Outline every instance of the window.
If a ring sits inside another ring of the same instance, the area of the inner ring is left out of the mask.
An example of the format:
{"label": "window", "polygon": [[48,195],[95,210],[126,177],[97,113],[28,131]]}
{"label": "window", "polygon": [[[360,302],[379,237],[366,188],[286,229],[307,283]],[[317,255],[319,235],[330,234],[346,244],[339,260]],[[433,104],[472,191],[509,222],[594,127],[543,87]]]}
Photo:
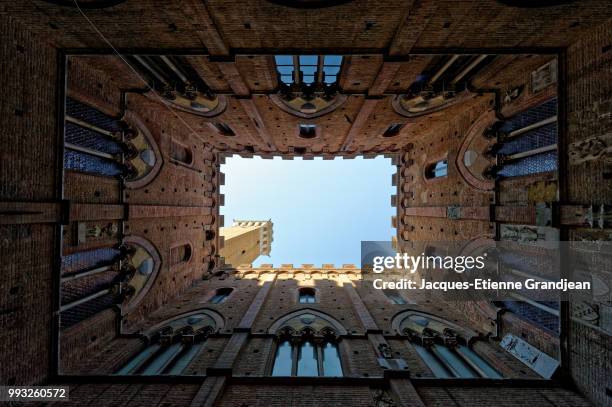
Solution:
{"label": "window", "polygon": [[432,179],[446,177],[448,174],[448,167],[447,160],[442,160],[435,163],[433,163],[427,166],[425,172],[425,179]]}
{"label": "window", "polygon": [[389,289],[384,289],[383,292],[394,304],[402,305],[406,304],[406,302],[402,296],[401,298],[401,296],[397,290]]}
{"label": "window", "polygon": [[302,83],[309,85],[320,83],[330,85],[336,83],[339,75],[343,57],[338,55],[327,55],[323,56],[317,55],[302,55],[298,56],[286,55],[276,55],[275,60],[278,74],[280,82],[286,85],[298,84]]}
{"label": "window", "polygon": [[403,124],[391,124],[386,130],[383,134],[383,137],[393,137],[399,134],[400,131],[403,126]]}
{"label": "window", "polygon": [[230,137],[235,136],[235,134],[231,127],[225,123],[215,122],[213,124],[216,128],[222,135]]}
{"label": "window", "polygon": [[323,344],[316,344],[309,334],[304,339],[293,341],[289,339],[282,340],[277,347],[272,372],[272,376],[291,376],[314,377],[318,376],[333,377],[343,377],[340,355],[337,343],[329,339],[324,340]]}
{"label": "window", "polygon": [[219,304],[225,302],[234,289],[232,288],[221,288],[216,290],[215,295],[214,295],[210,298],[209,303],[215,304]]}
{"label": "window", "polygon": [[206,339],[210,333],[214,332],[216,325],[215,320],[209,315],[202,313],[180,318],[169,323],[151,336],[151,343],[126,363],[116,374],[123,375],[162,375],[167,374],[178,375],[183,373],[196,355],[202,350]]}
{"label": "window", "polygon": [[299,135],[301,138],[310,139],[316,137],[316,125],[312,124],[300,124],[299,128],[300,130]]}
{"label": "window", "polygon": [[420,314],[412,314],[401,322],[402,334],[407,335],[417,353],[437,378],[502,378],[502,376],[482,358],[468,346],[466,340],[457,334],[453,328],[444,322]]}
{"label": "window", "polygon": [[187,262],[191,259],[192,253],[192,249],[190,244],[187,243],[182,245],[171,248],[170,253],[170,266],[174,266],[181,263]]}
{"label": "window", "polygon": [[299,303],[304,303],[308,304],[317,302],[316,301],[316,294],[314,289],[310,288],[300,288],[299,291]]}

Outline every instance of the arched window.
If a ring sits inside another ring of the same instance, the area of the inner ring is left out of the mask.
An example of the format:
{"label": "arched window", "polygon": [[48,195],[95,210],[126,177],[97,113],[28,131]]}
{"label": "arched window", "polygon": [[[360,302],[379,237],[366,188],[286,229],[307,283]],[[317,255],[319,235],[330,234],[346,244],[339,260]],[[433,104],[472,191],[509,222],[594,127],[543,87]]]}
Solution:
{"label": "arched window", "polygon": [[170,266],[174,266],[183,263],[187,262],[191,259],[192,253],[192,249],[190,244],[186,243],[181,245],[171,248],[170,253]]}
{"label": "arched window", "polygon": [[448,165],[447,160],[441,160],[434,163],[428,165],[425,170],[425,179],[432,179],[446,177],[448,174]]}
{"label": "arched window", "polygon": [[447,323],[423,314],[412,313],[403,319],[399,326],[402,334],[407,336],[418,354],[436,377],[441,378],[503,378],[500,374],[487,362],[469,347],[466,339],[457,334],[456,330]]}
{"label": "arched window", "polygon": [[317,302],[316,301],[316,293],[314,289],[312,288],[300,288],[299,291],[299,303],[309,304]]}
{"label": "arched window", "polygon": [[406,304],[406,302],[402,296],[401,296],[397,290],[391,289],[384,289],[383,292],[393,303],[398,305],[402,305]]}
{"label": "arched window", "polygon": [[330,321],[312,311],[313,313],[304,313],[298,314],[282,323],[282,327],[277,332],[277,345],[271,371],[272,376],[295,376],[312,377],[316,376],[343,377],[343,370],[339,347],[340,338],[337,330],[329,326]]}
{"label": "arched window", "polygon": [[209,302],[213,304],[219,304],[225,302],[234,289],[225,287],[224,288],[220,288],[216,290],[215,294],[210,298]]}
{"label": "arched window", "polygon": [[202,349],[209,334],[215,331],[216,321],[212,316],[205,313],[199,313],[171,321],[152,335],[149,345],[125,364],[116,374],[121,375],[162,375],[166,374],[175,375],[182,374],[193,359]]}

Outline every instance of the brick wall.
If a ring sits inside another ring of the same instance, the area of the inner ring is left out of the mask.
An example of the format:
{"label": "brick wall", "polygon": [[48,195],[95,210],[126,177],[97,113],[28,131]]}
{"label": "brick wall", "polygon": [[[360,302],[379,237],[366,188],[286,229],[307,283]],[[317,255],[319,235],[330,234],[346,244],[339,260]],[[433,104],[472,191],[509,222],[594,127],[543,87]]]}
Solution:
{"label": "brick wall", "polygon": [[[23,201],[48,202],[58,198],[58,156],[56,130],[56,105],[57,55],[54,49],[44,44],[20,23],[13,18],[5,15],[0,15],[0,65],[0,79],[4,85],[1,108],[0,132],[2,140],[0,147],[0,201]],[[0,334],[2,345],[0,351],[0,381],[5,384],[28,384],[43,382],[50,372],[52,311],[52,267],[55,256],[55,228],[53,224],[7,224],[3,221],[0,227],[0,273],[2,277],[0,288]]]}

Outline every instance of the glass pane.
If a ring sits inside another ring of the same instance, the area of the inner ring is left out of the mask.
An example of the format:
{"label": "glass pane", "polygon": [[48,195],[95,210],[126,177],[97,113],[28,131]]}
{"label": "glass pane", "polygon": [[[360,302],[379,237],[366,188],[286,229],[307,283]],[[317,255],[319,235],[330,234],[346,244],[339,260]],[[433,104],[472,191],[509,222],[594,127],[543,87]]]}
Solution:
{"label": "glass pane", "polygon": [[154,375],[161,374],[165,367],[169,365],[175,357],[180,353],[183,348],[183,343],[177,342],[167,347],[160,352],[162,353],[158,353],[154,360],[148,364],[145,368],[142,373],[144,375]]}
{"label": "glass pane", "polygon": [[293,65],[293,60],[292,56],[288,55],[279,55],[275,56],[276,65]]}
{"label": "glass pane", "polygon": [[293,83],[293,77],[288,75],[285,75],[281,76],[281,81],[286,84],[290,84]]}
{"label": "glass pane", "polygon": [[204,346],[204,342],[199,342],[192,345],[188,349],[181,353],[175,362],[168,368],[164,372],[164,374],[177,375],[183,374],[188,375],[192,373],[188,371],[184,372],[188,365]]}
{"label": "glass pane", "polygon": [[314,76],[304,76],[303,78],[303,82],[309,84],[314,82]]}
{"label": "glass pane", "polygon": [[335,75],[337,75],[339,72],[340,68],[338,67],[323,66],[323,71],[324,71],[326,76]]}
{"label": "glass pane", "polygon": [[429,350],[422,346],[417,344],[413,343],[415,349],[421,358],[437,378],[449,378],[453,376],[450,373],[446,368]]}
{"label": "glass pane", "polygon": [[324,58],[324,65],[341,65],[342,60],[342,56],[336,55],[326,55]]}
{"label": "glass pane", "polygon": [[340,377],[343,376],[339,353],[337,345],[328,342],[323,345],[323,375],[326,376]]}
{"label": "glass pane", "polygon": [[435,175],[437,177],[443,177],[447,175],[447,161],[439,161],[436,165],[434,169]]}
{"label": "glass pane", "polygon": [[444,346],[438,344],[434,344],[433,348],[436,354],[457,377],[466,378],[472,378],[479,377],[477,373],[461,358],[454,352]]}
{"label": "glass pane", "polygon": [[318,371],[317,354],[315,346],[309,341],[303,343],[300,348],[298,357],[297,376],[318,376]]}
{"label": "glass pane", "polygon": [[337,76],[335,75],[331,76],[326,76],[324,80],[325,83],[327,84],[331,84],[337,81]]}
{"label": "glass pane", "polygon": [[302,66],[300,67],[304,75],[307,75],[312,76],[315,74],[317,67],[315,66]]}
{"label": "glass pane", "polygon": [[122,375],[135,374],[136,370],[145,363],[146,360],[148,359],[160,349],[160,344],[154,344],[149,346],[142,351],[135,357],[128,362],[124,367],[119,370],[116,374]]}
{"label": "glass pane", "polygon": [[276,352],[272,374],[272,376],[291,376],[292,370],[292,347],[289,341],[286,340],[279,344]]}
{"label": "glass pane", "polygon": [[300,66],[307,65],[312,65],[316,66],[318,61],[318,57],[315,55],[303,55],[299,57],[299,60]]}
{"label": "glass pane", "polygon": [[282,75],[287,75],[291,76],[293,71],[293,66],[280,66],[279,65],[278,70],[281,74]]}
{"label": "glass pane", "polygon": [[503,377],[484,360],[470,348],[463,345],[458,345],[457,352],[467,359],[471,361],[475,365],[484,373],[485,377],[492,378],[500,379]]}

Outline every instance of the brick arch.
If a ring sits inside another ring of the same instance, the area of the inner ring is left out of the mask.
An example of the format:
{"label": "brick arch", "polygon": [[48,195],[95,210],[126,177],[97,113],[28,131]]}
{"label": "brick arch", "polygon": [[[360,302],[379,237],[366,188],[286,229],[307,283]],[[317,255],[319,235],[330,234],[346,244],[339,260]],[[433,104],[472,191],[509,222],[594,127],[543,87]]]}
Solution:
{"label": "brick arch", "polygon": [[446,319],[430,313],[414,310],[406,310],[400,312],[393,316],[392,321],[392,329],[398,334],[402,335],[401,326],[404,320],[413,315],[421,316],[438,322],[448,326],[457,332],[462,337],[469,341],[473,338],[479,337],[478,333],[468,328],[463,327]]}
{"label": "brick arch", "polygon": [[175,321],[191,316],[199,314],[204,314],[211,318],[215,322],[214,332],[220,331],[225,325],[225,320],[222,315],[215,311],[211,309],[207,308],[202,308],[194,310],[174,315],[174,316],[167,318],[160,322],[154,325],[143,334],[149,338],[156,333],[161,329]]}
{"label": "brick arch", "polygon": [[[480,116],[469,129],[466,136],[463,141],[455,160],[456,166],[460,175],[466,183],[477,190],[488,191],[492,191],[495,187],[494,181],[478,177],[470,169],[465,166],[464,157],[469,148],[476,139],[478,137],[483,137],[483,132],[497,120],[496,115],[494,110],[490,110]],[[482,155],[482,150],[478,152]]]}
{"label": "brick arch", "polygon": [[344,327],[341,323],[331,316],[322,312],[309,308],[304,308],[299,310],[291,312],[277,319],[268,329],[268,333],[277,333],[286,323],[295,318],[305,314],[310,314],[325,321],[331,327],[335,330],[337,335],[346,335],[348,331]]}
{"label": "brick arch", "polygon": [[153,181],[157,176],[163,164],[163,158],[158,146],[154,138],[148,128],[137,114],[131,111],[126,111],[122,119],[124,121],[132,128],[136,130],[145,138],[155,156],[155,163],[148,173],[141,177],[132,181],[128,180],[124,181],[126,188],[135,189],[143,187]]}
{"label": "brick arch", "polygon": [[134,235],[127,235],[122,241],[123,244],[140,246],[142,248],[150,255],[154,263],[153,270],[142,288],[134,297],[129,299],[122,307],[122,313],[126,313],[132,311],[144,298],[153,285],[159,273],[161,266],[161,257],[155,245],[148,240],[140,236]]}

